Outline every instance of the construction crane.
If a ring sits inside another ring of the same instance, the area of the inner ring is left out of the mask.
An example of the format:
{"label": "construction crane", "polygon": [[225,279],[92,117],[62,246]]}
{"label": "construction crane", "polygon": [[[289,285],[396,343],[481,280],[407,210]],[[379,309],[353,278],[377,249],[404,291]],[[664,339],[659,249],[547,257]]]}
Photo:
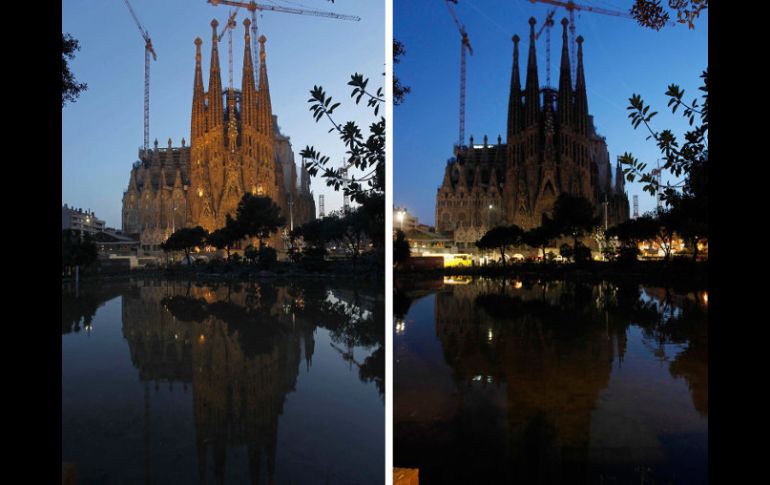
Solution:
{"label": "construction crane", "polygon": [[259,69],[257,44],[258,40],[258,35],[256,11],[267,11],[296,14],[301,15],[308,15],[342,20],[361,21],[360,17],[340,14],[324,11],[310,10],[278,6],[260,4],[253,1],[249,2],[244,2],[228,0],[206,0],[214,6],[225,5],[237,8],[245,8],[251,12],[251,25],[252,33],[251,37],[252,49],[252,55],[254,60],[255,78],[255,82],[259,81]]}
{"label": "construction crane", "polygon": [[144,139],[143,148],[145,152],[149,149],[149,110],[150,66],[150,53],[154,61],[158,59],[154,50],[149,34],[139,21],[128,0],[124,0],[145,42],[145,70],[144,93]]}
{"label": "construction crane", "polygon": [[544,23],[534,37],[537,41],[545,28],[546,30],[546,77],[547,75],[546,85],[551,88],[551,80],[550,76],[551,72],[551,64],[550,59],[551,59],[550,36],[551,28],[554,24],[553,18],[557,9],[552,9],[548,14]]}
{"label": "construction crane", "polygon": [[461,35],[461,62],[460,85],[460,101],[459,128],[458,147],[464,146],[465,122],[465,101],[466,79],[466,49],[471,56],[473,52],[470,44],[468,36],[463,24],[459,21],[450,5],[450,2],[457,4],[457,0],[445,0],[445,3]]}
{"label": "construction crane", "polygon": [[554,0],[528,0],[532,3],[543,3],[551,5],[555,7],[560,7],[565,8],[569,12],[570,32],[571,62],[571,75],[573,83],[577,81],[575,73],[576,67],[576,52],[575,19],[574,10],[591,12],[620,17],[633,18],[631,14],[627,12],[610,10],[608,9],[577,4],[570,0],[566,1]]}
{"label": "construction crane", "polygon": [[233,10],[230,15],[223,30],[218,37],[218,41],[219,43],[227,32],[228,36],[228,60],[229,82],[230,95],[232,96],[234,87],[233,80],[233,65],[232,42],[232,32],[236,25],[235,18],[237,14],[237,10]]}

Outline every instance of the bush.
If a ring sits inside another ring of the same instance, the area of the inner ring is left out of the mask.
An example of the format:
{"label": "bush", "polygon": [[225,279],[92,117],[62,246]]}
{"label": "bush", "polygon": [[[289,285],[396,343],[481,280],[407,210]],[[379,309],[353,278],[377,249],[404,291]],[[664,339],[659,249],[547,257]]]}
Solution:
{"label": "bush", "polygon": [[262,269],[267,269],[274,264],[277,260],[277,252],[274,248],[270,247],[262,247],[259,253],[259,264]]}
{"label": "bush", "polygon": [[577,248],[574,251],[574,258],[576,263],[582,263],[590,261],[592,256],[590,248],[582,244],[578,244]]}
{"label": "bush", "polygon": [[259,256],[259,252],[254,246],[250,244],[245,248],[244,253],[245,258],[249,260],[252,264],[257,260]]}
{"label": "bush", "polygon": [[240,263],[243,258],[237,253],[236,253],[231,256],[231,261],[236,264]]}
{"label": "bush", "polygon": [[637,261],[640,253],[638,247],[634,246],[624,246],[620,248],[618,255],[618,262],[625,264],[631,264]]}
{"label": "bush", "polygon": [[572,246],[566,243],[565,243],[560,246],[559,251],[560,255],[567,260],[570,260],[573,256],[574,251],[573,250]]}

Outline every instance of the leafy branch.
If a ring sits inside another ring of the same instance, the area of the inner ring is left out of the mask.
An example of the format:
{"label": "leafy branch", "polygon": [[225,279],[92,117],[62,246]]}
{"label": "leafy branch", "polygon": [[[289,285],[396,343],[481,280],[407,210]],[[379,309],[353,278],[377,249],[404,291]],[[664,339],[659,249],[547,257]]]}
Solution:
{"label": "leafy branch", "polygon": [[[689,104],[683,101],[684,91],[678,85],[670,84],[665,94],[669,97],[668,105],[674,114],[681,105],[682,113],[692,127],[698,117],[701,124],[684,133],[684,141],[681,145],[675,134],[669,129],[658,132],[654,130],[650,123],[657,111],[650,112],[650,106],[645,104],[640,95],[634,93],[629,100],[630,105],[626,108],[632,112],[628,115],[635,130],[643,123],[650,134],[647,139],[654,139],[658,148],[664,157],[665,163],[660,169],[647,171],[647,164],[640,161],[627,152],[617,158],[624,167],[623,171],[628,181],[632,182],[638,178],[644,185],[643,190],[653,195],[661,191],[659,172],[665,170],[677,177],[690,173],[695,165],[699,165],[708,162],[708,70],[702,72],[703,86],[698,89],[703,92],[703,104],[699,106],[697,98]],[[678,190],[686,185],[686,179],[672,184],[667,182],[663,192],[663,200],[670,200]]]}
{"label": "leafy branch", "polygon": [[[315,86],[310,92],[311,98],[307,101],[312,104],[309,109],[317,123],[325,116],[332,125],[328,133],[336,131],[346,148],[346,159],[341,167],[335,168],[328,167],[330,158],[317,151],[313,146],[308,146],[299,153],[305,160],[305,166],[312,177],[319,174],[326,179],[327,186],[332,186],[337,190],[343,189],[345,194],[357,198],[369,190],[384,191],[385,131],[385,120],[383,116],[369,126],[369,135],[365,138],[359,126],[354,121],[339,122],[332,116],[341,103],[334,103],[321,86]],[[380,107],[384,100],[381,87],[373,94],[367,90],[369,79],[358,73],[352,75],[348,85],[353,87],[351,94],[357,105],[366,95],[368,107],[372,108],[375,116],[379,114]],[[368,173],[357,178],[353,176],[348,177],[348,171],[354,169]]]}

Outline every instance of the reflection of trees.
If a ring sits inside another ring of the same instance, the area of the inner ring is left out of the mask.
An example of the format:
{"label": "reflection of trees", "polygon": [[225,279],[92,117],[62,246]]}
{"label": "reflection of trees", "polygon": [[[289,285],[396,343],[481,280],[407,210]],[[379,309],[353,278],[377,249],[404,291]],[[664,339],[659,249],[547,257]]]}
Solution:
{"label": "reflection of trees", "polygon": [[[381,396],[384,397],[384,301],[382,295],[373,297],[370,291],[362,291],[357,288],[342,288],[337,284],[333,287],[315,287],[304,293],[304,300],[321,301],[313,305],[305,305],[297,310],[297,315],[328,330],[334,344],[341,345],[347,349],[332,345],[348,363],[359,367],[359,378],[365,382],[374,381]],[[361,347],[372,353],[359,363],[353,356],[353,347]]]}
{"label": "reflection of trees", "polygon": [[78,332],[83,328],[90,328],[97,310],[106,302],[120,295],[120,287],[115,285],[103,284],[97,286],[85,284],[81,284],[80,291],[75,292],[74,285],[68,285],[73,287],[63,287],[62,292],[62,335],[73,332]]}
{"label": "reflection of trees", "polygon": [[[688,348],[677,355],[670,367],[671,373],[687,379],[697,409],[705,415],[707,408],[707,332],[704,313],[698,310],[698,301],[673,296],[668,306],[661,294],[648,301],[641,298],[639,285],[588,284],[573,282],[507,281],[482,279],[468,285],[449,286],[436,295],[435,309],[436,331],[457,386],[459,411],[445,423],[397,423],[397,431],[412,450],[423,458],[424,475],[430,482],[483,481],[490,470],[503,474],[498,477],[518,483],[559,483],[587,473],[591,415],[601,390],[608,386],[613,360],[621,363],[626,347],[628,325],[639,325],[645,333],[670,343],[688,343]],[[505,425],[493,420],[494,411],[482,412],[472,389],[491,385],[504,386],[506,405]],[[431,450],[432,456],[419,451],[422,446]]]}
{"label": "reflection of trees", "polygon": [[[213,456],[214,475],[220,484],[224,479],[227,447],[244,446],[248,449],[249,470],[252,482],[257,484],[266,472],[270,484],[274,479],[278,422],[287,395],[294,390],[303,354],[309,369],[315,344],[314,331],[318,325],[328,328],[339,340],[365,346],[381,346],[359,366],[359,376],[363,381],[374,380],[382,393],[384,370],[381,340],[376,340],[373,319],[379,318],[379,327],[383,326],[381,311],[375,311],[377,304],[367,311],[362,310],[366,292],[355,292],[356,298],[341,297],[333,304],[327,300],[328,290],[321,285],[278,285],[257,283],[208,285],[149,281],[137,282],[123,299],[123,334],[128,341],[132,360],[143,382],[160,381],[192,383],[199,473],[202,482],[206,481],[208,456]],[[355,317],[356,325],[347,320]],[[146,466],[149,471],[149,453]]]}

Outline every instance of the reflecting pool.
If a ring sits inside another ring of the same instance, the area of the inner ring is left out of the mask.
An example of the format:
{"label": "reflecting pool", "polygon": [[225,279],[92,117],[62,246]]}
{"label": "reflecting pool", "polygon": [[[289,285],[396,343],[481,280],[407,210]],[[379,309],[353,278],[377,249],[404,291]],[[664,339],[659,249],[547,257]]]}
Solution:
{"label": "reflecting pool", "polygon": [[394,466],[420,469],[420,485],[452,483],[594,484],[611,483],[679,484],[707,482],[708,414],[708,298],[705,289],[665,289],[632,284],[529,281],[463,277],[431,281],[396,281],[394,300]]}
{"label": "reflecting pool", "polygon": [[74,463],[79,483],[382,483],[384,474],[384,299],[380,288],[319,282],[285,283],[202,284],[157,280],[134,280],[62,289],[62,462]]}

